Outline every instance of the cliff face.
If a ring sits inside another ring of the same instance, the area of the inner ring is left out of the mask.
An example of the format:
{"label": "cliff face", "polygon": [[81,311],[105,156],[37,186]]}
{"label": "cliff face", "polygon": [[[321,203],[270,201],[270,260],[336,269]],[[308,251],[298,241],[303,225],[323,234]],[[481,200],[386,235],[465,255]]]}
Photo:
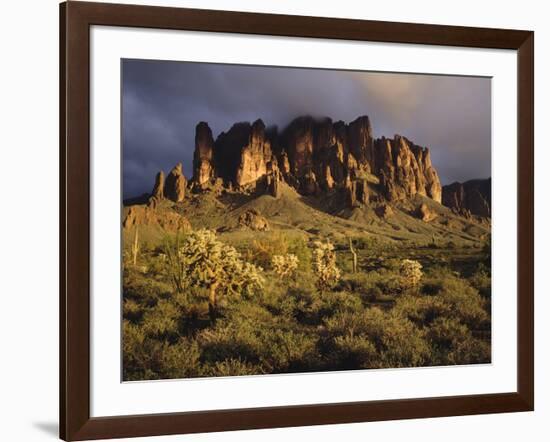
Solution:
{"label": "cliff face", "polygon": [[187,186],[187,181],[184,175],[183,176],[182,164],[178,163],[167,176],[165,181],[164,188],[164,196],[169,199],[175,202],[181,202],[185,197],[186,190]]}
{"label": "cliff face", "polygon": [[442,190],[439,178],[437,173],[431,164],[429,149],[415,145],[402,136],[396,135],[392,140],[384,138],[377,140],[374,151],[375,165],[374,169],[379,177],[387,198],[390,201],[402,199],[418,194],[429,197],[441,203]]}
{"label": "cliff face", "polygon": [[[267,129],[262,120],[234,124],[227,132],[223,132],[214,140],[211,130],[206,122],[201,122],[196,127],[192,185],[194,189],[203,190],[221,183],[236,190],[262,190],[276,196],[281,182],[285,182],[304,195],[314,195],[335,191],[343,192],[350,207],[367,205],[371,197],[371,187],[376,188],[378,194],[388,201],[399,201],[420,194],[441,203],[442,192],[438,174],[432,166],[428,149],[416,145],[404,137],[397,135],[392,139],[383,138],[375,139],[369,117],[362,116],[348,124],[341,121],[334,122],[328,118],[316,120],[308,116],[295,118],[280,134],[276,129]],[[178,201],[185,197],[185,191],[181,186],[184,179],[179,166],[165,178],[159,174],[153,193],[157,199],[163,197]]]}
{"label": "cliff face", "polygon": [[193,181],[202,187],[209,181],[219,176],[227,184],[239,188],[255,185],[269,175],[272,165],[276,165],[282,179],[303,194],[315,194],[336,188],[347,189],[351,200],[364,202],[368,201],[368,190],[363,181],[369,175],[380,182],[385,197],[391,201],[407,198],[420,194],[441,202],[441,187],[438,175],[431,163],[428,149],[418,146],[401,136],[396,135],[394,139],[374,139],[372,127],[368,116],[361,116],[348,125],[341,121],[334,122],[330,119],[315,120],[310,116],[296,118],[282,133],[273,132],[269,137],[264,124],[260,119],[253,123],[237,123],[226,133],[222,133],[213,143],[210,130],[205,122],[197,126],[194,176]]}
{"label": "cliff face", "polygon": [[467,217],[473,215],[484,217],[491,217],[491,178],[482,180],[472,180],[462,183],[456,182],[443,187],[442,203],[457,213]]}
{"label": "cliff face", "polygon": [[206,122],[201,122],[196,126],[195,147],[193,162],[193,171],[195,183],[200,187],[207,185],[214,176],[213,154],[214,148],[214,142],[211,130]]}

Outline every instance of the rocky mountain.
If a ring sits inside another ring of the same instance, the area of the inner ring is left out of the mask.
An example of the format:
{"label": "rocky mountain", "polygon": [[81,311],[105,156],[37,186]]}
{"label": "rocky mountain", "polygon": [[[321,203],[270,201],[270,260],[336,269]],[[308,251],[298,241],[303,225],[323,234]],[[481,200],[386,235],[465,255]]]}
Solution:
{"label": "rocky mountain", "polygon": [[[374,229],[377,225],[389,238],[394,238],[401,229],[408,234],[435,235],[451,231],[460,237],[462,229],[468,230],[468,235],[485,234],[490,214],[490,179],[451,184],[442,188],[438,174],[431,162],[429,149],[415,144],[404,136],[396,135],[392,138],[375,138],[369,117],[362,116],[349,123],[303,116],[295,119],[283,130],[266,126],[262,120],[237,123],[215,139],[207,122],[199,122],[196,127],[192,177],[187,181],[180,162],[166,175],[159,170],[150,194],[127,204],[124,227],[141,225],[158,226],[170,230],[189,223],[202,226],[216,219],[225,227],[248,228],[262,231],[270,228],[271,218],[286,225],[304,223],[306,230],[317,230],[322,223],[338,224],[332,217],[349,220],[355,229]],[[330,218],[319,217],[318,212],[326,213]],[[484,228],[471,225],[484,222]],[[134,204],[143,204],[142,208],[132,208]],[[426,226],[426,230],[418,226],[418,222]],[[270,215],[269,223],[264,217]]]}
{"label": "rocky mountain", "polygon": [[481,217],[491,217],[491,178],[486,179],[472,180],[462,183],[456,182],[443,187],[442,196],[442,203],[453,210],[454,212],[466,217],[471,217],[473,214]]}
{"label": "rocky mountain", "polygon": [[438,175],[431,163],[429,149],[419,146],[402,136],[397,135],[392,139],[375,139],[369,118],[363,115],[347,125],[343,121],[334,122],[328,118],[317,120],[309,116],[296,118],[281,134],[274,128],[267,129],[263,121],[259,119],[253,123],[236,123],[226,132],[222,132],[214,141],[211,130],[206,122],[200,122],[196,128],[192,183],[194,188],[204,190],[213,187],[217,182],[228,188],[244,190],[264,190],[276,196],[279,181],[284,181],[303,195],[316,195],[337,190],[344,191],[350,206],[368,204],[370,197],[369,185],[378,187],[382,196],[389,201],[397,201],[420,194],[441,203],[441,187]]}

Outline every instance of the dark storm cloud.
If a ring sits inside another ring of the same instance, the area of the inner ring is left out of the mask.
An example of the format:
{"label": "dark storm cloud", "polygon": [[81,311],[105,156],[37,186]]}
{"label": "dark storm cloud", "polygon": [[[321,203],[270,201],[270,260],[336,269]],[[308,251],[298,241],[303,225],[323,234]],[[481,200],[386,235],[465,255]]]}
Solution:
{"label": "dark storm cloud", "polygon": [[443,183],[490,176],[491,111],[490,80],[478,78],[339,71],[156,61],[123,60],[122,116],[123,120],[123,184],[125,198],[150,191],[157,170],[168,172],[178,161],[183,162],[186,175],[191,177],[195,126],[200,121],[208,121],[215,137],[236,122],[261,119],[268,125],[286,126],[293,118],[302,115],[324,116],[349,122],[361,115],[369,115],[376,136],[402,134],[418,144],[430,147],[433,161]]}

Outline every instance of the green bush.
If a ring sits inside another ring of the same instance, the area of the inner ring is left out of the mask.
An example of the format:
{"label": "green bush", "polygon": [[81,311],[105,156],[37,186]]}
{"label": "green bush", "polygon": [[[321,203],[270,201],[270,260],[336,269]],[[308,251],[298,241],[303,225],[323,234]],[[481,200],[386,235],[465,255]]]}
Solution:
{"label": "green bush", "polygon": [[431,279],[424,285],[422,292],[430,295],[412,296],[404,296],[397,301],[394,309],[396,313],[406,317],[420,325],[428,325],[437,318],[443,317],[459,321],[472,329],[486,329],[489,325],[489,317],[484,307],[485,303],[475,288],[471,287],[468,282],[455,276],[448,275],[443,278]]}
{"label": "green bush", "polygon": [[253,263],[265,269],[270,269],[273,256],[280,255],[285,255],[290,252],[298,256],[299,261],[301,257],[289,249],[289,240],[283,233],[276,231],[278,232],[267,232],[260,235],[250,243],[245,245],[241,245],[244,259]]}
{"label": "green bush", "polygon": [[287,329],[282,329],[276,326],[252,320],[243,320],[239,322],[229,322],[225,321],[213,330],[205,330],[199,334],[198,339],[201,350],[201,360],[211,365],[230,359],[238,359],[249,364],[261,366],[265,372],[274,373],[286,372],[302,368],[306,369],[314,364],[317,357],[315,347],[317,337]]}
{"label": "green bush", "polygon": [[258,375],[264,373],[262,366],[248,363],[238,359],[231,358],[222,361],[218,361],[213,364],[205,365],[201,374],[208,377],[235,376]]}
{"label": "green bush", "polygon": [[427,332],[427,337],[432,348],[432,363],[435,365],[449,365],[464,364],[485,363],[490,362],[490,349],[489,344],[474,338],[467,326],[454,319],[441,317],[434,320]]}
{"label": "green bush", "polygon": [[[387,313],[375,307],[366,310],[361,314],[355,314],[347,312],[337,314],[326,322],[327,331],[332,340],[334,348],[334,355],[338,358],[345,358],[350,361],[349,351],[357,344],[363,353],[353,356],[363,360],[361,368],[401,367],[422,366],[428,361],[430,350],[422,332],[409,320],[399,316]],[[358,344],[358,339],[368,341],[376,351],[372,352],[369,344]],[[347,344],[344,355],[340,354],[343,343]]]}
{"label": "green bush", "polygon": [[303,236],[295,236],[287,239],[288,247],[288,253],[294,254],[298,259],[298,270],[305,272],[305,271],[309,272],[311,265],[312,254],[310,249],[308,246],[306,241]]}
{"label": "green bush", "polygon": [[469,279],[470,284],[477,289],[480,294],[486,299],[490,299],[491,295],[491,276],[489,272],[485,266],[481,264],[476,271]]}

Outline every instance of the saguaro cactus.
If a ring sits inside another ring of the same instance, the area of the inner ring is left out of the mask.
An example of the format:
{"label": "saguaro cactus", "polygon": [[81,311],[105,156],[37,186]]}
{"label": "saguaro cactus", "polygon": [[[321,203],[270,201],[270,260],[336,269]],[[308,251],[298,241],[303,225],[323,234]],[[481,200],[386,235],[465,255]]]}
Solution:
{"label": "saguaro cactus", "polygon": [[139,239],[138,228],[136,227],[134,236],[134,240],[131,248],[132,254],[132,261],[134,266],[136,266],[137,262],[137,258],[139,253]]}
{"label": "saguaro cactus", "polygon": [[353,243],[351,238],[348,238],[349,242],[349,249],[352,256],[352,272],[355,273],[357,272],[358,259],[356,250],[354,248]]}

